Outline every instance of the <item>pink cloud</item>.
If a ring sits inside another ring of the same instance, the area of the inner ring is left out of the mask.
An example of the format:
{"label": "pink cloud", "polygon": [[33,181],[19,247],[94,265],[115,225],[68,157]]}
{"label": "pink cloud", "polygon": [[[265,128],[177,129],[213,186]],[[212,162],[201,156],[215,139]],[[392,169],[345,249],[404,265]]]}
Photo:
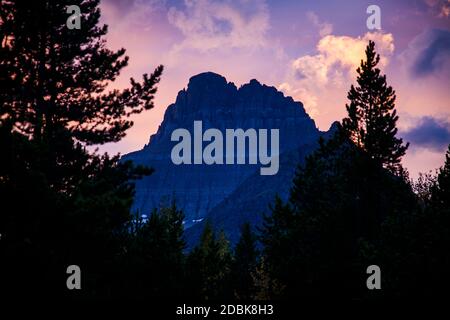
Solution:
{"label": "pink cloud", "polygon": [[[403,131],[416,125],[413,119],[428,116],[446,117],[449,112],[448,72],[434,72],[424,77],[417,77],[411,74],[411,62],[428,42],[413,38],[415,34],[423,31],[423,25],[402,20],[402,29],[411,30],[407,37],[397,29],[392,31],[395,35],[396,52],[392,33],[371,33],[359,36],[337,35],[328,34],[334,29],[341,30],[342,24],[333,19],[333,24],[318,18],[318,7],[311,11],[305,10],[313,31],[318,36],[310,37],[301,30],[288,31],[286,26],[292,25],[293,20],[286,19],[275,21],[272,8],[263,0],[236,0],[224,1],[204,0],[187,1],[169,9],[165,0],[107,0],[102,2],[103,21],[109,24],[108,46],[113,49],[125,47],[130,58],[130,64],[112,87],[122,88],[127,86],[129,77],[140,78],[143,73],[152,71],[155,66],[161,63],[166,67],[156,98],[156,108],[133,118],[135,125],[121,142],[101,147],[104,151],[126,153],[140,148],[148,142],[149,136],[157,130],[167,106],[174,101],[178,91],[185,87],[190,76],[206,71],[213,71],[223,75],[238,86],[254,78],[265,84],[277,86],[287,94],[304,103],[305,107],[321,129],[326,130],[332,122],[345,116],[345,107],[347,91],[356,78],[355,70],[364,55],[364,49],[369,39],[376,40],[377,51],[381,53],[383,71],[387,74],[388,82],[397,91],[397,107],[400,117],[398,125]],[[405,163],[415,177],[419,170],[424,171],[442,164],[442,156],[425,150],[418,151],[412,146],[405,158]],[[434,19],[441,24],[445,20],[434,15]]]}
{"label": "pink cloud", "polygon": [[320,128],[327,129],[333,121],[338,120],[344,115],[346,94],[351,84],[356,79],[356,70],[364,56],[364,52],[369,40],[375,40],[377,52],[381,55],[380,67],[385,68],[394,50],[394,40],[392,34],[376,33],[368,33],[361,37],[327,35],[319,40],[316,47],[317,53],[313,55],[305,55],[293,60],[284,82],[279,85],[279,89],[299,100],[303,101],[306,109],[315,119]]}
{"label": "pink cloud", "polygon": [[[251,0],[244,2],[234,1],[194,0],[186,1],[184,10],[172,7],[168,10],[168,21],[180,31],[184,35],[184,40],[180,43],[175,45],[175,50],[180,50],[186,48],[196,49],[202,51],[213,49],[252,47],[260,47],[266,45],[266,33],[269,28],[269,15],[266,4],[263,0]],[[250,13],[245,14],[243,11],[243,4],[252,7]]]}

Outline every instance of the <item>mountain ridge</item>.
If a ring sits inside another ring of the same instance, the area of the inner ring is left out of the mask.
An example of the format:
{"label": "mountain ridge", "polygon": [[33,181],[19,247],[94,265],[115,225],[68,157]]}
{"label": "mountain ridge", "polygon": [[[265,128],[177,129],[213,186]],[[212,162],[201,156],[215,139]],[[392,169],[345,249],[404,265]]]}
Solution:
{"label": "mountain ridge", "polygon": [[[305,111],[302,103],[295,101],[273,87],[262,84],[255,79],[237,88],[235,84],[227,81],[225,77],[212,72],[205,72],[191,77],[186,88],[179,91],[174,103],[167,107],[163,120],[156,133],[152,135],[143,149],[124,155],[122,159],[149,166],[156,170],[152,175],[136,181],[136,192],[132,210],[141,214],[149,214],[153,208],[166,205],[175,199],[177,206],[185,212],[185,229],[189,228],[210,215],[213,208],[220,207],[221,202],[227,200],[239,188],[246,188],[242,184],[259,170],[260,165],[239,164],[229,165],[175,165],[171,162],[170,153],[175,143],[170,138],[174,129],[184,128],[192,133],[194,121],[202,120],[204,129],[215,128],[223,132],[227,129],[280,129],[280,155],[303,149],[311,151],[321,134],[314,122]],[[287,176],[267,180],[282,181],[276,185],[290,184],[293,163],[288,165],[281,159],[282,165],[280,169],[283,173],[288,172]],[[259,202],[270,201],[272,194],[268,192],[262,192],[266,195]],[[263,182],[258,184],[260,188],[268,188],[267,184]],[[234,208],[225,206],[230,212]],[[231,230],[235,227],[226,227]],[[250,216],[256,216],[253,212]],[[221,214],[226,216],[226,212]]]}

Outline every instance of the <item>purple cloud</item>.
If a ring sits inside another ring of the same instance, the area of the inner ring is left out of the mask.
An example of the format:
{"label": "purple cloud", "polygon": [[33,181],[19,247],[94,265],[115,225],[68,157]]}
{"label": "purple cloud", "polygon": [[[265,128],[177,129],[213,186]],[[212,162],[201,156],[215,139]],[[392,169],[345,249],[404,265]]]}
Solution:
{"label": "purple cloud", "polygon": [[445,150],[450,142],[450,124],[448,121],[428,116],[426,116],[419,121],[418,125],[403,133],[402,135],[405,140],[410,142],[414,146],[420,147],[434,151],[441,151]]}
{"label": "purple cloud", "polygon": [[450,60],[450,30],[432,29],[420,35],[416,42],[417,48],[417,54],[414,62],[412,66],[412,71],[415,76],[425,76],[433,73],[438,70]]}

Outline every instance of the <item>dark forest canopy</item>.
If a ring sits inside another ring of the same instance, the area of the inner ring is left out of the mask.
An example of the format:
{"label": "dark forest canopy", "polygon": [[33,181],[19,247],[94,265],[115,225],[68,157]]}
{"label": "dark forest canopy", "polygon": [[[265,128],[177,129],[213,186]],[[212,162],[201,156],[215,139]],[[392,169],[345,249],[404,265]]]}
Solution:
{"label": "dark forest canopy", "polygon": [[[207,224],[199,243],[191,252],[186,252],[183,236],[183,213],[174,204],[153,210],[146,222],[130,211],[134,193],[133,181],[152,172],[150,168],[138,167],[129,162],[121,162],[118,156],[101,155],[87,150],[86,146],[119,141],[133,124],[129,116],[151,109],[163,68],[159,66],[139,82],[131,79],[129,88],[122,90],[107,90],[128,63],[124,48],[114,52],[108,49],[104,38],[108,28],[100,24],[99,0],[43,1],[2,1],[0,8],[0,262],[0,279],[3,291],[11,297],[46,298],[50,297],[95,299],[116,298],[181,297],[202,300],[228,299],[259,300],[306,296],[345,297],[362,299],[436,295],[448,288],[450,218],[450,145],[444,166],[433,176],[411,183],[400,162],[408,147],[397,135],[395,103],[395,93],[376,67],[379,60],[373,41],[368,44],[365,59],[358,70],[357,86],[349,89],[347,115],[333,137],[320,141],[319,146],[297,170],[288,202],[276,199],[262,229],[256,230],[248,224],[242,225],[241,238],[236,247],[231,249],[224,233]],[[382,273],[382,290],[368,290],[366,285],[368,265],[379,265]],[[68,290],[66,268],[74,264],[80,266],[82,273],[82,290]],[[82,11],[80,29],[67,29],[68,5],[78,5]]]}
{"label": "dark forest canopy", "polygon": [[[157,67],[151,75],[144,74],[141,82],[130,79],[130,87],[123,90],[108,90],[108,85],[114,81],[128,62],[124,48],[114,52],[107,48],[104,37],[108,27],[100,24],[99,0],[77,1],[0,1],[0,148],[2,152],[0,170],[0,199],[2,210],[0,224],[2,239],[0,245],[3,264],[1,275],[12,292],[23,293],[43,290],[58,296],[67,265],[75,263],[92,271],[85,276],[87,295],[95,293],[94,286],[100,286],[105,276],[102,271],[123,249],[119,240],[131,218],[130,209],[134,192],[132,180],[150,172],[149,168],[135,167],[130,163],[119,162],[119,156],[101,155],[87,151],[86,146],[120,140],[132,125],[130,116],[152,108],[156,87],[163,70],[162,66]],[[68,17],[66,10],[68,5],[78,5],[82,12],[80,29],[69,29],[66,24]],[[27,270],[31,265],[36,272],[33,276]]]}

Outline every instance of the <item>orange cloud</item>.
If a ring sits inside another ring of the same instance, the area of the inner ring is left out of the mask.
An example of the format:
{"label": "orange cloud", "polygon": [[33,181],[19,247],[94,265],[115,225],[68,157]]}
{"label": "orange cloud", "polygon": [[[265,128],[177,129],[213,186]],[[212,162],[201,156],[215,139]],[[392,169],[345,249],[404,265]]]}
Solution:
{"label": "orange cloud", "polygon": [[303,101],[306,109],[317,121],[320,128],[325,129],[336,119],[337,114],[343,116],[346,92],[356,77],[356,69],[365,55],[365,49],[370,39],[375,41],[377,52],[381,54],[380,68],[386,67],[394,50],[394,40],[392,34],[386,34],[378,32],[368,33],[361,37],[357,37],[328,35],[320,39],[316,47],[317,54],[302,56],[294,60],[284,82],[279,85],[279,89],[299,100]]}

